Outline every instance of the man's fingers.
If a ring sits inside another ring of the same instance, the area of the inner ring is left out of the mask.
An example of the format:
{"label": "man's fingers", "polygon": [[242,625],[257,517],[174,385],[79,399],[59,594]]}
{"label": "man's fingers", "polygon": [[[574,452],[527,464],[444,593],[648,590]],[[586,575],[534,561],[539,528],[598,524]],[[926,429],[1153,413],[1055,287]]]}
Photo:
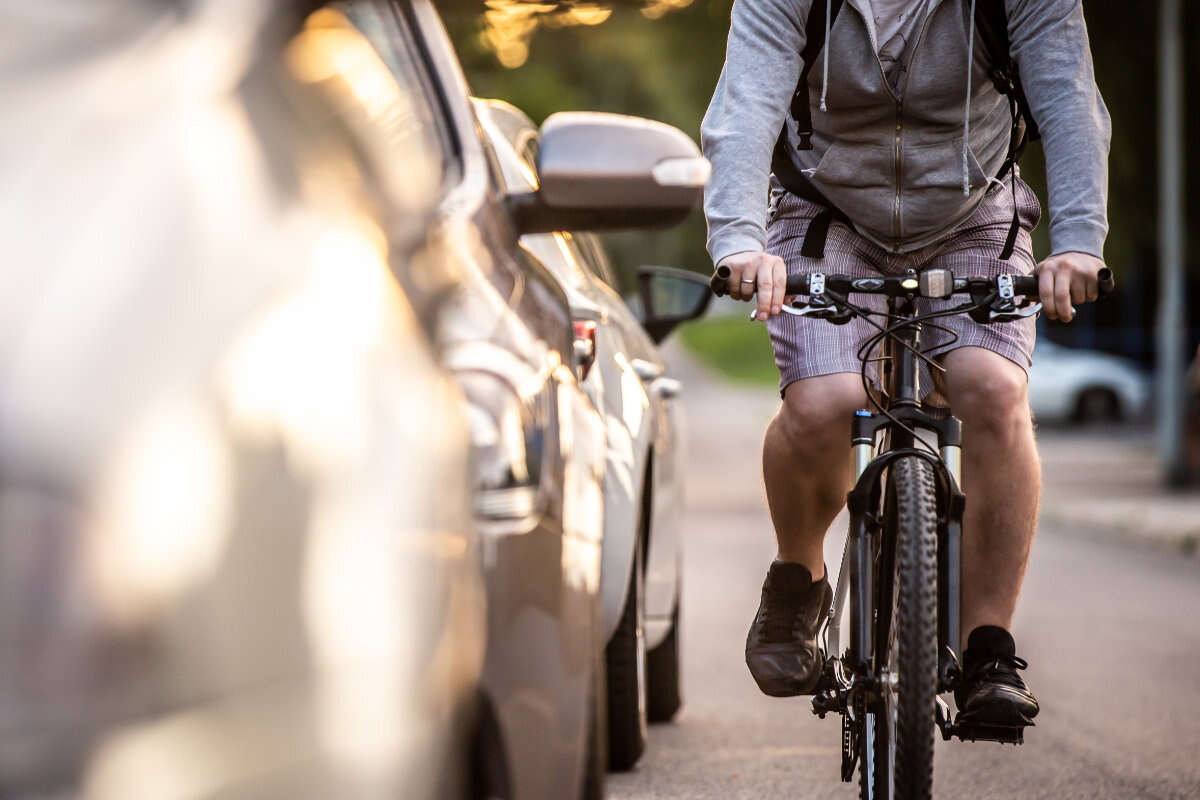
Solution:
{"label": "man's fingers", "polygon": [[1086,253],[1070,252],[1049,258],[1041,263],[1038,270],[1040,297],[1047,317],[1069,323],[1075,316],[1075,306],[1083,303],[1096,301],[1099,297],[1099,281],[1098,274],[1104,265],[1102,260]]}
{"label": "man's fingers", "polygon": [[765,321],[769,317],[772,304],[773,291],[772,268],[770,260],[764,257],[758,261],[756,276],[756,291],[757,319]]}
{"label": "man's fingers", "polygon": [[1044,311],[1052,319],[1057,319],[1054,296],[1054,271],[1053,266],[1047,263],[1043,263],[1038,275],[1039,279],[1039,298],[1043,304]]}
{"label": "man's fingers", "polygon": [[772,258],[772,267],[773,289],[771,295],[771,314],[777,314],[781,312],[785,296],[786,282],[786,268],[782,259],[776,258]]}
{"label": "man's fingers", "polygon": [[730,297],[736,300],[743,300],[741,285],[741,280],[743,272],[743,264],[738,262],[727,263],[731,271],[727,283],[727,287]]}
{"label": "man's fingers", "polygon": [[[1071,283],[1070,294],[1073,304],[1077,306],[1082,304],[1088,300],[1089,291],[1088,288],[1089,280],[1087,275],[1081,272],[1073,272],[1070,279]],[[1094,277],[1090,282],[1095,283]]]}
{"label": "man's fingers", "polygon": [[1071,299],[1071,285],[1069,273],[1056,271],[1054,282],[1054,303],[1058,320],[1069,323],[1073,317]]}

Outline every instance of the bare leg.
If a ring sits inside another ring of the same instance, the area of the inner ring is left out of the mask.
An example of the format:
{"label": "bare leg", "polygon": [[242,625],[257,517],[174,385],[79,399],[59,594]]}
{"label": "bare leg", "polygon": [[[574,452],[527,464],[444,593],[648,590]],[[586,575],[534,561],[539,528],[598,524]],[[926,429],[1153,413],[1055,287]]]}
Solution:
{"label": "bare leg", "polygon": [[779,559],[804,564],[815,579],[824,574],[823,540],[829,526],[843,505],[851,483],[849,436],[852,412],[866,402],[859,375],[840,373],[796,381],[788,386],[780,410],[769,425],[764,442],[763,468],[769,506],[777,537]]}
{"label": "bare leg", "polygon": [[1010,629],[1035,531],[1041,479],[1041,473],[1027,400],[1027,380],[1024,371],[1006,358],[981,348],[971,347],[951,351],[946,357],[948,397],[956,415],[964,421],[963,488],[967,498],[963,548],[963,636],[982,624]]}

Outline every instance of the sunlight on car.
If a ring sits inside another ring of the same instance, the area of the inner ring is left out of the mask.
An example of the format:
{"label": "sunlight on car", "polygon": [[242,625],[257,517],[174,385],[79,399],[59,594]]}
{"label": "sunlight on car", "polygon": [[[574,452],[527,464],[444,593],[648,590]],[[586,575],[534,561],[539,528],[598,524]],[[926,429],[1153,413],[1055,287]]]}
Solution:
{"label": "sunlight on car", "polygon": [[[443,177],[440,149],[421,98],[414,97],[408,88],[416,84],[413,65],[405,62],[388,64],[345,15],[331,8],[324,8],[309,15],[302,31],[287,45],[286,62],[292,75],[303,84],[317,85],[332,96],[335,107],[353,117],[355,108],[373,124],[359,127],[359,134],[376,154],[379,168],[387,173],[389,186],[406,206],[421,208]],[[410,154],[389,170],[398,152]],[[364,8],[365,25],[375,22]]]}
{"label": "sunlight on car", "polygon": [[123,625],[136,625],[211,575],[228,539],[228,516],[232,486],[231,454],[217,423],[202,405],[189,398],[172,398],[159,402],[144,416],[105,470],[97,495],[88,540],[88,565],[109,618]]}
{"label": "sunlight on car", "polygon": [[386,67],[368,41],[355,31],[348,21],[340,12],[326,8],[313,13],[306,22],[304,31],[299,34],[288,48],[287,60],[294,77],[306,83],[317,83],[340,78],[373,117],[382,113],[402,98],[399,88],[389,74]]}
{"label": "sunlight on car", "polygon": [[223,370],[223,388],[235,423],[260,440],[277,435],[287,444],[290,456],[303,471],[329,469],[329,465],[350,463],[370,445],[363,421],[370,411],[366,406],[366,365],[375,349],[382,347],[388,333],[401,319],[412,325],[412,312],[387,267],[384,234],[368,220],[360,219],[328,230],[317,239],[309,267],[295,293],[268,311],[247,330],[231,350]]}

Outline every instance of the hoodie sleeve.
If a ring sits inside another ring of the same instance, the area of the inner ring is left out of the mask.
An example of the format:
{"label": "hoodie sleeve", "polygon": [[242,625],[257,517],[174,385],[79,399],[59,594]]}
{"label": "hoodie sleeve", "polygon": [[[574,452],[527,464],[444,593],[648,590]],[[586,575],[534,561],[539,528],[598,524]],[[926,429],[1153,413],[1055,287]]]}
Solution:
{"label": "hoodie sleeve", "polygon": [[1006,0],[1012,57],[1017,61],[1024,90],[1042,135],[1049,192],[1051,253],[1078,251],[1102,258],[1107,229],[1108,157],[1111,131],[1109,116],[1095,81],[1092,60],[1081,0]]}
{"label": "hoodie sleeve", "polygon": [[702,149],[714,168],[705,196],[705,211],[708,227],[708,250],[715,264],[733,253],[764,250],[766,241],[765,224],[771,155],[801,71],[801,54],[804,44],[804,25],[812,0],[734,0],[724,68],[701,126]]}

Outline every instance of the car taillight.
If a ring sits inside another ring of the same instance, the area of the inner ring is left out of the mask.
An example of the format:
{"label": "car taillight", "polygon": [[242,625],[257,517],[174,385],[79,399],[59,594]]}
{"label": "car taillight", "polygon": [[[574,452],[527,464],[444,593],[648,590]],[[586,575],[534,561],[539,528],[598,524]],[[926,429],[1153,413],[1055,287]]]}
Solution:
{"label": "car taillight", "polygon": [[595,360],[596,354],[596,322],[589,320],[577,320],[573,322],[575,338],[574,343],[574,352],[579,372],[580,380],[585,380]]}

